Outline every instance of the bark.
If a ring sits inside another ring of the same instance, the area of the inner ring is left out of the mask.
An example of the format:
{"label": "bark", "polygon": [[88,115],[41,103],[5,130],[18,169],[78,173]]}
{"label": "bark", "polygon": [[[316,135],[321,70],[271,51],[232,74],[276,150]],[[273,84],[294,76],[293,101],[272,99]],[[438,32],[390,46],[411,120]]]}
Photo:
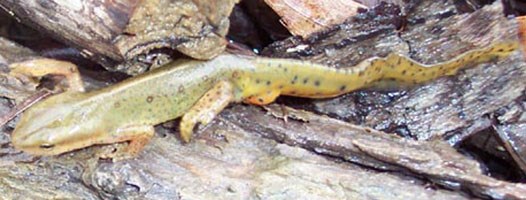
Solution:
{"label": "bark", "polygon": [[139,1],[135,0],[101,1],[41,1],[33,0],[25,1],[7,0],[0,3],[5,8],[21,20],[63,42],[71,44],[82,50],[84,56],[88,57],[102,64],[109,70],[116,70],[132,74],[140,73],[165,62],[170,59],[173,52],[152,54],[153,51],[165,48],[170,49],[175,49],[191,57],[199,59],[208,59],[222,52],[226,45],[224,38],[228,30],[229,25],[228,16],[237,0],[206,1],[174,0]]}
{"label": "bark", "polygon": [[[279,101],[332,117],[323,116],[285,107],[269,106],[267,111],[255,106],[237,104],[227,109],[209,125],[196,131],[196,138],[190,144],[181,144],[171,122],[157,127],[155,136],[138,158],[115,163],[98,159],[97,155],[113,150],[114,146],[96,146],[57,156],[35,158],[14,150],[9,144],[9,134],[15,123],[3,128],[0,133],[1,146],[0,193],[7,199],[27,198],[138,199],[323,199],[462,199],[475,197],[505,199],[525,199],[526,185],[498,180],[485,175],[479,163],[459,153],[444,141],[444,134],[452,130],[461,130],[466,132],[484,116],[495,114],[496,110],[516,102],[524,102],[517,93],[524,94],[525,65],[521,53],[517,52],[505,60],[483,64],[464,71],[459,76],[444,78],[410,90],[389,93],[364,91],[329,100],[308,101],[288,98]],[[342,66],[351,66],[363,59],[393,51],[404,52],[421,61],[430,63],[447,60],[464,51],[504,38],[514,39],[513,21],[502,16],[500,3],[496,3],[473,13],[459,14],[450,1],[434,3],[429,1],[418,4],[408,4],[403,8],[385,4],[381,7],[358,16],[328,31],[303,40],[292,38],[274,45],[267,50],[267,55],[293,57]],[[403,129],[410,136],[426,140],[418,141],[362,127],[364,124],[380,130]],[[103,85],[109,81],[85,78],[92,85]],[[408,16],[400,17],[401,10],[410,11]],[[0,104],[0,110],[5,110],[10,104]],[[395,32],[404,22],[408,26]],[[288,116],[288,120],[282,120],[284,114]],[[357,126],[344,121],[356,122]]]}
{"label": "bark", "polygon": [[311,33],[320,31],[326,29],[331,26],[341,23],[346,19],[355,15],[361,7],[363,9],[366,7],[353,1],[340,0],[326,1],[307,1],[285,0],[266,0],[266,2],[281,17],[281,21],[293,35],[300,36],[305,38],[309,36]]}

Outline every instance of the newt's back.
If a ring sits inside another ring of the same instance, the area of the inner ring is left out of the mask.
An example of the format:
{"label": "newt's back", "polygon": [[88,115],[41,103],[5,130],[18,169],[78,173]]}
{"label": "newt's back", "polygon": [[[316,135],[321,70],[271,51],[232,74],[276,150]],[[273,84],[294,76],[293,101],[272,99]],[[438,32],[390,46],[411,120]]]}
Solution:
{"label": "newt's back", "polygon": [[231,102],[244,101],[248,103],[260,105],[271,103],[280,95],[286,95],[313,98],[324,98],[336,96],[369,86],[379,80],[390,80],[405,83],[417,84],[443,76],[455,74],[462,67],[506,56],[518,48],[518,44],[511,42],[500,42],[486,48],[473,50],[460,55],[452,60],[431,65],[422,64],[402,55],[392,53],[384,58],[375,57],[365,60],[356,66],[343,69],[337,69],[310,62],[286,59],[260,58],[253,58],[224,55],[209,61],[196,61],[186,60],[172,63],[163,67],[103,89],[86,93],[65,93],[57,95],[36,104],[25,113],[13,133],[13,144],[19,149],[38,155],[53,155],[96,144],[130,141],[130,152],[138,152],[153,134],[153,125],[182,116],[180,132],[183,140],[189,141],[194,126],[198,123],[206,124]]}

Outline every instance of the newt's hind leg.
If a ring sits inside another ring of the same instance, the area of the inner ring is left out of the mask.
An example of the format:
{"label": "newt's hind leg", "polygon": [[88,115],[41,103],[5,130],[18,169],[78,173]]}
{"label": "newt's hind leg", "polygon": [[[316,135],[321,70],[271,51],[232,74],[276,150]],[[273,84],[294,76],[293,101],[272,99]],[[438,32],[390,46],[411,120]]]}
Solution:
{"label": "newt's hind leg", "polygon": [[233,91],[233,87],[231,83],[226,81],[222,81],[217,84],[194,104],[192,108],[183,116],[180,125],[180,131],[181,139],[186,142],[190,141],[194,127],[198,122],[204,125],[208,124],[220,112],[234,99]]}
{"label": "newt's hind leg", "polygon": [[80,74],[75,64],[68,62],[45,58],[37,59],[10,64],[9,68],[11,69],[10,74],[15,77],[20,76],[27,76],[40,78],[44,76],[49,74],[62,75],[67,79],[69,90],[81,92],[84,92],[84,88],[83,83],[81,79]]}
{"label": "newt's hind leg", "polygon": [[100,158],[111,158],[115,161],[136,157],[139,153],[151,139],[155,132],[154,127],[150,125],[141,125],[137,126],[131,126],[119,129],[113,134],[112,134],[99,143],[114,143],[118,142],[129,141],[129,144],[123,149],[118,149],[117,151],[107,154],[101,155]]}

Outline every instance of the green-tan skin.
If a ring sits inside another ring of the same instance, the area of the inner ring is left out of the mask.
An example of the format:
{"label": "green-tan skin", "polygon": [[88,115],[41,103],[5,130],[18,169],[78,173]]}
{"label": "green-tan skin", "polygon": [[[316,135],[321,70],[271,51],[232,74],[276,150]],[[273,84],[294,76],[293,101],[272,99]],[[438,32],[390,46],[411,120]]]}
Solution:
{"label": "green-tan skin", "polygon": [[488,61],[497,57],[504,57],[519,47],[516,43],[501,42],[484,49],[469,51],[449,61],[432,65],[424,65],[399,54],[391,54],[385,58],[370,58],[351,68],[337,69],[309,62],[286,59],[241,57],[232,55],[223,55],[209,61],[182,60],[102,89],[89,92],[67,92],[53,96],[36,104],[24,113],[12,135],[12,142],[16,148],[35,155],[55,155],[93,145],[130,141],[127,153],[134,155],[138,153],[153,135],[154,131],[153,126],[157,124],[183,116],[180,129],[182,140],[189,141],[195,124],[200,122],[206,124],[230,102],[242,102],[263,105],[273,102],[279,95],[285,95],[312,98],[326,98],[341,95],[373,84],[378,80],[389,80],[413,84],[425,82],[442,76],[455,74],[461,67]]}

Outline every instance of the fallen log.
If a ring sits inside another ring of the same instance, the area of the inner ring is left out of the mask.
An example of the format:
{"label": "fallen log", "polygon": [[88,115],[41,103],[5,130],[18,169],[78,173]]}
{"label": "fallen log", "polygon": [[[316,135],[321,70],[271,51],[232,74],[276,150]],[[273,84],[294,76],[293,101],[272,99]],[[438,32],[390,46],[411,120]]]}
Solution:
{"label": "fallen log", "polygon": [[174,0],[141,1],[133,0],[105,1],[39,1],[35,0],[23,1],[9,0],[0,2],[0,6],[20,20],[60,41],[74,46],[80,49],[83,55],[101,64],[109,70],[116,70],[132,74],[140,73],[165,62],[173,55],[173,51],[162,53],[154,53],[150,52],[162,49],[174,49],[196,59],[208,59],[217,55],[223,51],[227,44],[224,38],[227,33],[229,25],[228,17],[237,0],[206,1]]}

